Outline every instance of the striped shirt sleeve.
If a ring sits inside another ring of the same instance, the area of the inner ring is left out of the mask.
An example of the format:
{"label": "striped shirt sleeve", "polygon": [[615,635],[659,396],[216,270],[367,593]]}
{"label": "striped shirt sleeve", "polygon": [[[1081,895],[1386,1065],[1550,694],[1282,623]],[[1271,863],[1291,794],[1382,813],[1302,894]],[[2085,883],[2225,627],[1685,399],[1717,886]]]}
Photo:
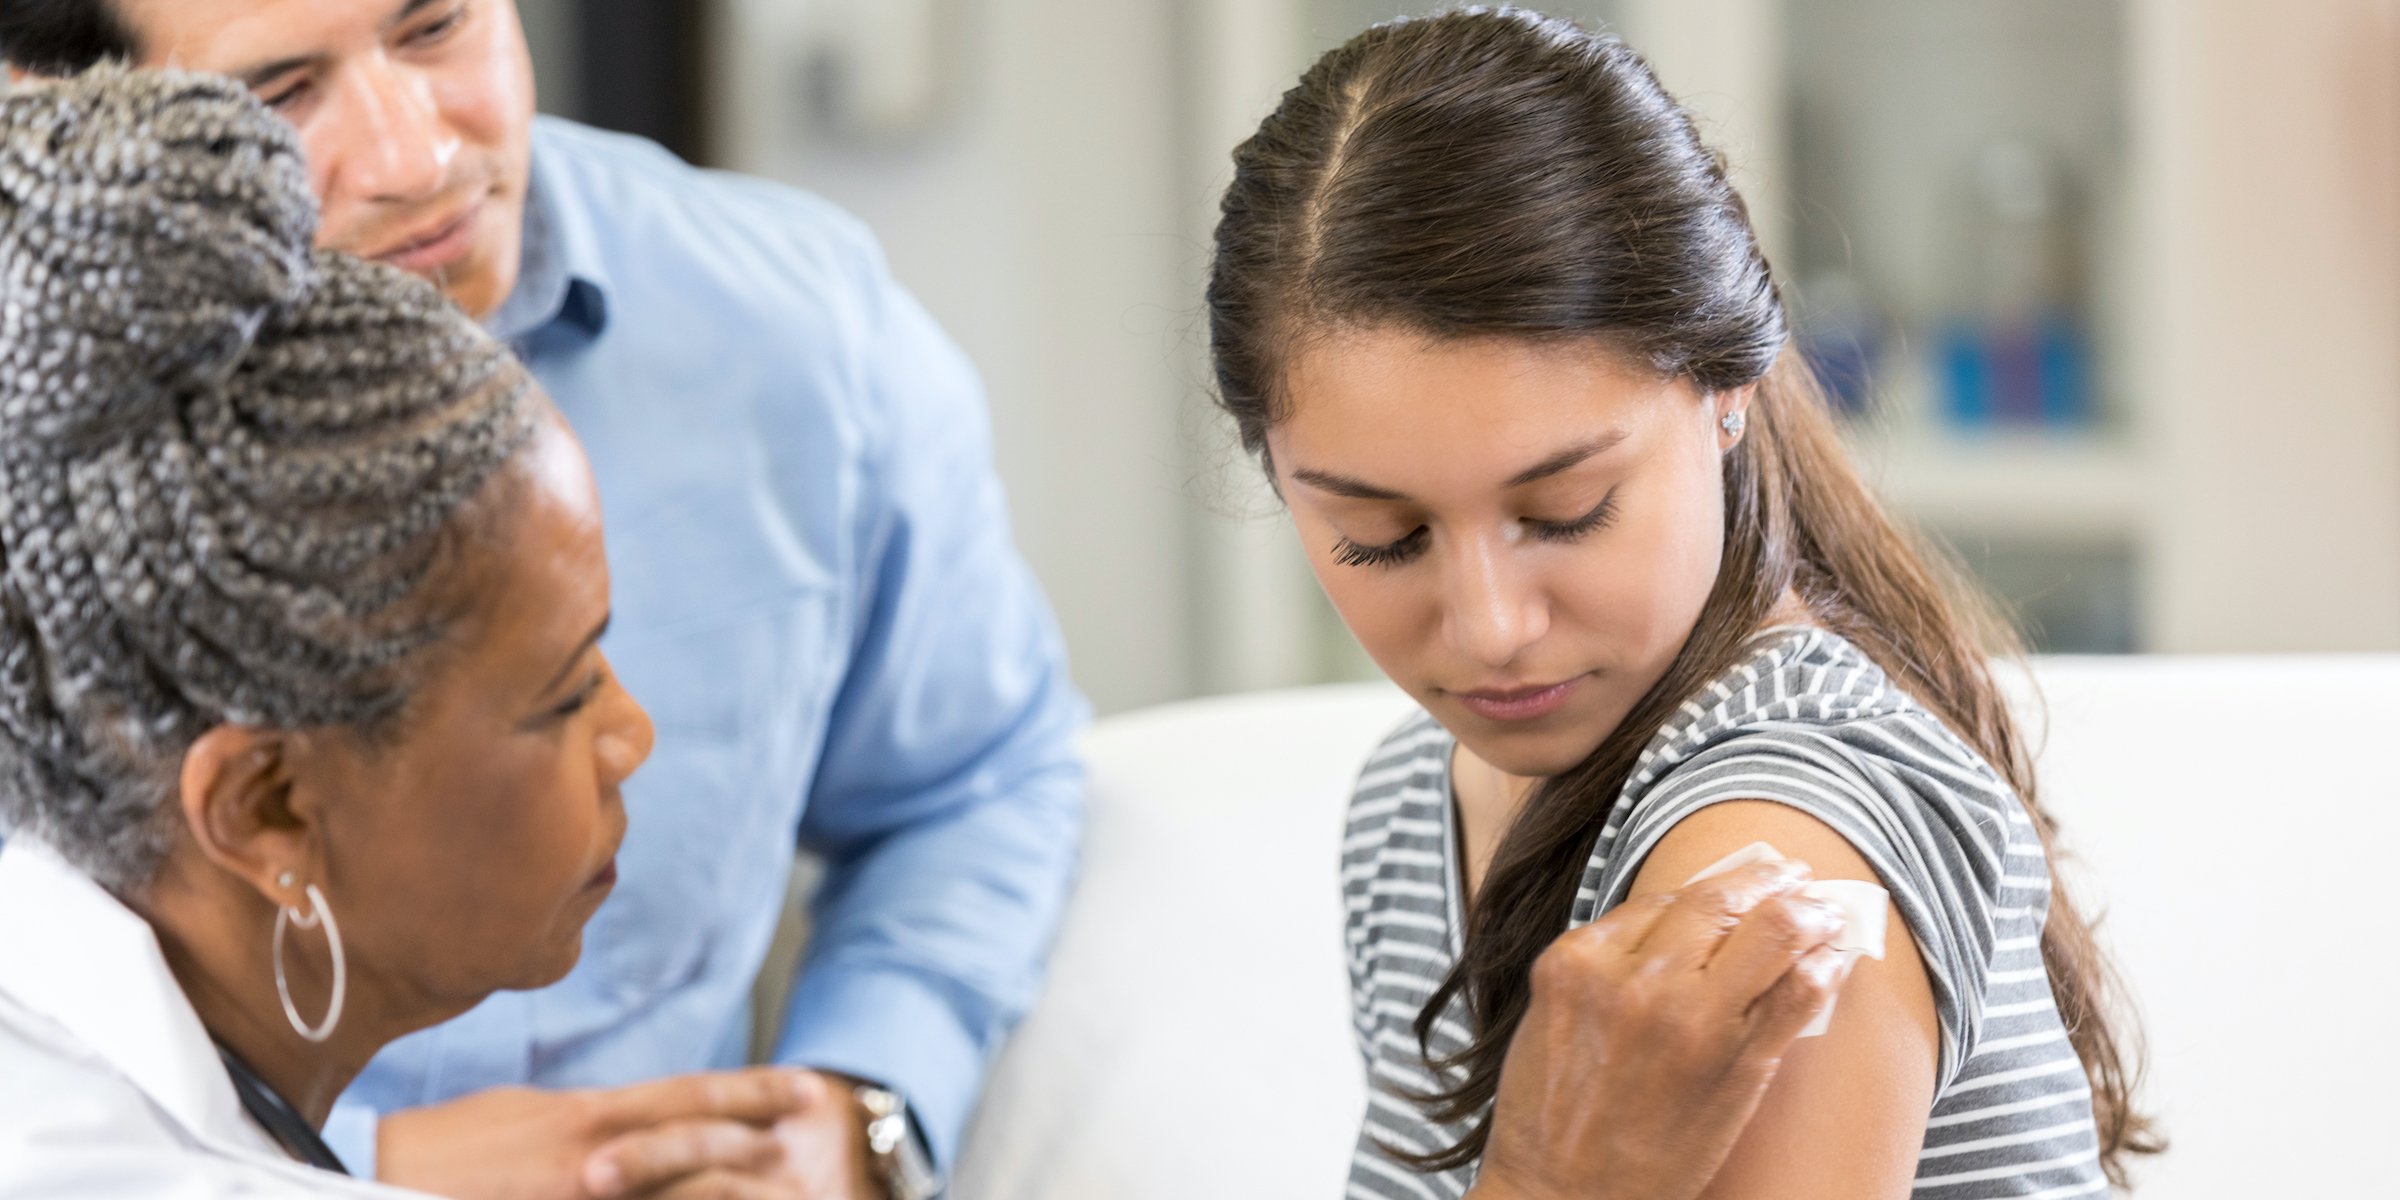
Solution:
{"label": "striped shirt sleeve", "polygon": [[2010,795],[1977,760],[1959,756],[1954,738],[1918,713],[1829,726],[1795,722],[1734,730],[1666,773],[1635,805],[1598,884],[1602,911],[1624,899],[1640,866],[1669,830],[1704,807],[1732,800],[1769,801],[1800,810],[1826,824],[1858,851],[1891,894],[1931,976],[1942,1038],[1938,1086],[1947,1089],[1977,1045],[1996,935]]}

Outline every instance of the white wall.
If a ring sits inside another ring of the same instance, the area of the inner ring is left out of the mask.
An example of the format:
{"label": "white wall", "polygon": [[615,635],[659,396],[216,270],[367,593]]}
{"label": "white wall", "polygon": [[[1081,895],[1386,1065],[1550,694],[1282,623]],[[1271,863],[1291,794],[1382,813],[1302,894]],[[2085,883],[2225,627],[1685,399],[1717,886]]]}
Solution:
{"label": "white wall", "polygon": [[[1354,645],[1322,596],[1286,518],[1252,461],[1236,452],[1229,428],[1212,421],[1193,439],[1195,470],[1209,504],[1193,521],[1195,691],[1214,692],[1284,687],[1361,673],[1356,663],[1343,664],[1340,653]],[[1231,156],[1295,81],[1316,47],[1322,15],[1293,0],[1217,0],[1183,6],[1182,47],[1187,119],[1183,149],[1187,195],[1199,198],[1185,217],[1191,239],[1204,246],[1213,237],[1217,201],[1231,178]],[[1187,284],[1196,302],[1205,283],[1205,260],[1196,263]],[[1195,375],[1207,372],[1204,336],[1191,355]]]}
{"label": "white wall", "polygon": [[1079,678],[1103,712],[1181,696],[1192,687],[1188,556],[1194,495],[1179,424],[1194,393],[1181,345],[1196,329],[1198,253],[1188,214],[1206,200],[1182,191],[1174,6],[1166,0],[1075,3],[1070,0],[932,0],[938,76],[950,85],[939,116],[916,135],[856,144],[836,137],[805,103],[811,21],[861,20],[858,8],[884,0],[729,1],[722,104],[727,165],[807,186],[862,216],[881,236],[895,269],[979,364],[990,391],[1000,470],[1010,491],[1019,542],[1057,607]]}
{"label": "white wall", "polygon": [[2382,0],[2137,0],[2137,142],[2150,274],[2142,359],[2156,367],[2144,434],[2158,450],[2148,623],[2158,650],[2339,650],[2400,648],[2400,28],[2400,2]]}

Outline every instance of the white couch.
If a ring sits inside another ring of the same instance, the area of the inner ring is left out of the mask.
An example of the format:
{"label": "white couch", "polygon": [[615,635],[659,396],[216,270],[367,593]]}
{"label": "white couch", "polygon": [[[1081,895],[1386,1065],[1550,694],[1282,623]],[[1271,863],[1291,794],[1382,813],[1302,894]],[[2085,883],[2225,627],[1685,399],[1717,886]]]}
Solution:
{"label": "white couch", "polygon": [[[2143,1008],[2154,1055],[2148,1097],[2176,1148],[2146,1168],[2139,1195],[2173,1200],[2400,1195],[2386,1161],[2400,1107],[2400,1059],[2390,1028],[2400,987],[2392,863],[2400,842],[2400,657],[2044,660],[2035,670],[2049,707],[2040,771],[2089,897],[2108,910],[2103,928]],[[1089,741],[1095,774],[1085,875],[1055,951],[1049,989],[998,1064],[955,1182],[959,1200],[1327,1200],[1338,1195],[1364,1093],[1346,1022],[1335,863],[1346,789],[1358,761],[1407,706],[1391,688],[1353,685],[1173,705],[1104,721]]]}

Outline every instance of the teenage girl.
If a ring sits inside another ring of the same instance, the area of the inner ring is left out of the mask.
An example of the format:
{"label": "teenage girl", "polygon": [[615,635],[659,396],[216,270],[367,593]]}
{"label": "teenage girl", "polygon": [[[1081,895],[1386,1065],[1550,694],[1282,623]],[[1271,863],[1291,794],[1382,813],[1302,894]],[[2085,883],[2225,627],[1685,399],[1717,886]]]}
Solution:
{"label": "teenage girl", "polygon": [[[1324,589],[1367,652],[1423,708],[1375,753],[1357,785],[1343,863],[1356,1032],[1373,1087],[1348,1190],[1363,1197],[1968,1197],[2103,1196],[2127,1154],[2155,1144],[2130,1105],[2126,1031],[2104,1003],[2105,963],[2048,870],[2050,838],[2022,741],[1986,662],[2017,649],[1987,607],[1897,527],[1862,484],[1788,335],[1782,302],[1742,203],[1688,117],[1624,43],[1559,20],[1502,8],[1378,25],[1320,59],[1234,157],[1208,295],[1219,398],[1283,499]],[[1742,913],[1687,881],[1729,854],[1763,841],[1819,878],[1870,881],[1889,891],[1887,946],[1879,960],[1831,949],[1835,918],[1789,898]],[[1840,991],[1824,1036],[1773,1042],[1773,1062],[1696,1053],[1754,1038],[1762,1001],[1703,997],[1693,980],[1756,971],[1765,958]],[[1741,1120],[1682,1124],[1650,1118],[1729,1096]]]}

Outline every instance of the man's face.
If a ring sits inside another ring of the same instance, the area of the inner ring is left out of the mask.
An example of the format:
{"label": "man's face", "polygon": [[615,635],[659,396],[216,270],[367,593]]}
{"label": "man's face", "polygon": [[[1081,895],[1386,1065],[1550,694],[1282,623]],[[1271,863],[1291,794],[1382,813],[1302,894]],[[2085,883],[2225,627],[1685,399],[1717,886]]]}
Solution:
{"label": "man's face", "polygon": [[239,77],[299,130],[323,216],[319,245],[387,262],[436,281],[460,307],[480,318],[497,309],[514,285],[519,267],[533,105],[532,70],[512,0],[113,0],[120,20],[136,41],[143,66],[172,66]]}

